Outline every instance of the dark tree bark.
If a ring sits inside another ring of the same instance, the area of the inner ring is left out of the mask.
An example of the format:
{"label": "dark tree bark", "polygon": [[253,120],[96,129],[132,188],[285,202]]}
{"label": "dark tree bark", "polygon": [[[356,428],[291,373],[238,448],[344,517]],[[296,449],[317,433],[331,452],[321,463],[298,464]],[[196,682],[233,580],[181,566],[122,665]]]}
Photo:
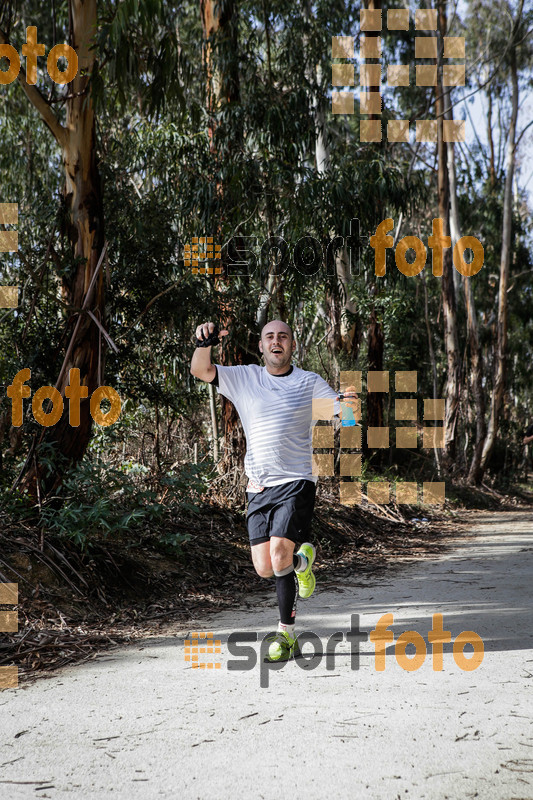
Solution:
{"label": "dark tree bark", "polygon": [[[382,6],[381,0],[365,0],[364,5],[365,9],[370,10],[381,10]],[[382,34],[377,31],[366,31],[364,34],[365,38],[369,39],[376,38]],[[365,64],[381,64],[381,60],[378,58],[365,58]],[[381,89],[380,84],[368,87],[368,92],[375,93],[380,93]],[[381,114],[372,113],[368,115],[368,120],[381,120]],[[383,137],[383,129],[382,131],[382,139]]]}
{"label": "dark tree bark", "polygon": [[[377,318],[375,307],[373,307],[371,312],[368,329],[368,371],[383,371],[384,337],[382,327]],[[383,400],[384,396],[382,392],[367,392],[367,425],[370,427],[382,427],[384,423]]]}

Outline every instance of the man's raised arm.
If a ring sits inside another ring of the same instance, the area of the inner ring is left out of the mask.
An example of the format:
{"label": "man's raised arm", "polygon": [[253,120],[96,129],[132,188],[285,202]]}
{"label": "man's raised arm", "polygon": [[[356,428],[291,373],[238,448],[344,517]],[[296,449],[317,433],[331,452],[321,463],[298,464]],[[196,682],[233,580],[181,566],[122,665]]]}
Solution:
{"label": "man's raised arm", "polygon": [[215,334],[216,327],[213,322],[206,322],[198,326],[195,333],[196,337],[196,347],[194,351],[191,363],[190,372],[194,377],[207,382],[211,382],[215,377],[216,373],[216,369],[211,360],[211,350],[213,345],[218,343],[218,337],[225,336],[229,333],[226,329]]}

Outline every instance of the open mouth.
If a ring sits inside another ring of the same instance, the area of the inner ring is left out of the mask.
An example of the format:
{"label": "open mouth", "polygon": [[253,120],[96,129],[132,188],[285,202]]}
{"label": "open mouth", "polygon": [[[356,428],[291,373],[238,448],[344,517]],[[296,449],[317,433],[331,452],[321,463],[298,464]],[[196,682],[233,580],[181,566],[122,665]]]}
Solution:
{"label": "open mouth", "polygon": [[279,354],[283,352],[281,349],[277,348],[276,349],[272,349],[271,352],[274,354]]}

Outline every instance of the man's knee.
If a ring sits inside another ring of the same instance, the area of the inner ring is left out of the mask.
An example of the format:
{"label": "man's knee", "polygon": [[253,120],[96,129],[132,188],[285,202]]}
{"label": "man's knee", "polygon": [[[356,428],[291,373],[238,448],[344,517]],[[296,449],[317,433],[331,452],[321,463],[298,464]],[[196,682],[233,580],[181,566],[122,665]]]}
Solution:
{"label": "man's knee", "polygon": [[254,564],[255,569],[257,574],[261,577],[266,578],[272,577],[274,573],[272,566],[269,567],[265,565],[260,565]]}
{"label": "man's knee", "polygon": [[269,542],[267,542],[252,546],[251,552],[253,564],[256,572],[260,577],[267,578],[271,577],[274,573],[273,566],[271,560]]}
{"label": "man's knee", "polygon": [[277,537],[271,537],[270,556],[273,570],[276,572],[283,570],[292,563],[294,547],[294,542],[285,538]]}

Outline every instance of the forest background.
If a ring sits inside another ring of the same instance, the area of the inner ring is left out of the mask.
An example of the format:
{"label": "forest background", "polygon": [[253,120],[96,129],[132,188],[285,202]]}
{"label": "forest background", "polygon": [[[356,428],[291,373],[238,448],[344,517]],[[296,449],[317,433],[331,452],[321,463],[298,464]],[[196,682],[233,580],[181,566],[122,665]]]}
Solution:
{"label": "forest background", "polygon": [[[232,405],[189,374],[195,326],[211,318],[231,332],[213,357],[225,364],[258,363],[259,330],[268,319],[281,318],[292,324],[297,343],[294,364],[321,374],[337,390],[342,370],[362,371],[362,427],[390,426],[390,448],[364,449],[361,481],[445,481],[447,493],[468,486],[515,497],[527,483],[527,449],[521,441],[533,417],[531,388],[533,256],[531,201],[533,7],[522,0],[437,2],[439,57],[419,62],[439,65],[437,86],[414,86],[415,40],[413,5],[409,31],[381,30],[383,75],[390,64],[411,64],[411,86],[383,90],[383,130],[387,119],[409,119],[409,143],[360,142],[360,114],[358,85],[361,9],[388,11],[406,4],[333,0],[294,4],[272,0],[167,3],[160,0],[53,0],[0,2],[0,42],[21,51],[30,24],[47,48],[66,41],[79,53],[79,72],[67,86],[52,82],[40,57],[36,85],[26,83],[23,57],[18,80],[0,87],[0,203],[17,203],[18,251],[2,254],[1,284],[19,286],[18,307],[0,309],[0,507],[3,578],[26,580],[29,561],[37,553],[56,573],[61,559],[78,557],[78,578],[100,546],[149,547],[190,564],[193,528],[205,529],[223,509],[241,521],[244,508],[243,433]],[[62,393],[74,366],[91,393],[100,385],[111,385],[123,398],[120,419],[108,428],[95,425],[84,400],[79,427],[69,425],[68,404],[58,424],[47,429],[36,422],[26,399],[23,426],[13,427],[6,389],[19,369],[31,368],[30,390],[53,385]],[[476,236],[484,246],[484,267],[473,278],[460,275],[446,249],[441,279],[431,273],[431,253],[422,273],[408,278],[396,270],[393,248],[387,251],[387,275],[377,278],[367,237],[389,216],[394,220],[394,245],[405,235],[417,236],[427,245],[433,218],[441,218],[454,243],[463,235]],[[418,449],[404,450],[394,447],[394,372],[417,371],[418,391]],[[355,114],[332,113],[332,37],[354,36]],[[466,85],[442,85],[442,36],[466,37]],[[220,274],[193,274],[184,250],[196,236],[211,236],[221,247]],[[444,448],[422,448],[422,398],[445,398]],[[455,143],[442,140],[443,120],[467,120],[467,140]],[[366,392],[366,372],[385,370],[391,375],[389,393]],[[415,120],[437,119],[438,142],[416,142]],[[336,477],[320,479],[323,495],[338,510],[339,456],[336,448]],[[397,520],[427,512],[392,503],[380,513]],[[368,524],[368,504],[349,509],[351,525]],[[256,269],[231,269],[240,252]],[[81,587],[67,560],[63,577]],[[246,550],[244,532],[236,546]]]}

